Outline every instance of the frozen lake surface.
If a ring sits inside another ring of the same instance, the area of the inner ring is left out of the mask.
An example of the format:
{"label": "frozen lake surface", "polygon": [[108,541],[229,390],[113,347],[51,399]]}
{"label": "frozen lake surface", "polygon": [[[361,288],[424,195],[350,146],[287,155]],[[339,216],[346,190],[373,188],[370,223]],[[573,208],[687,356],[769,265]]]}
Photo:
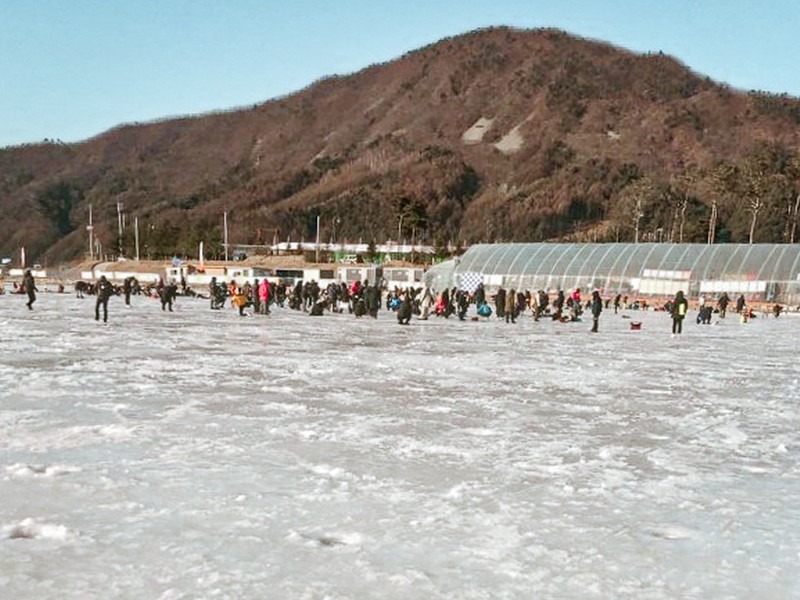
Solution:
{"label": "frozen lake surface", "polygon": [[436,599],[622,598],[651,599],[800,598],[800,367],[797,354],[800,318],[790,315],[741,324],[732,316],[717,325],[699,326],[687,319],[682,338],[670,338],[670,320],[664,313],[625,313],[644,324],[641,331],[629,330],[630,319],[604,312],[598,334],[589,334],[590,323],[502,322],[415,321],[403,328],[385,310],[377,320],[335,314],[319,318],[277,308],[271,316],[239,318],[234,310],[210,311],[206,301],[179,299],[174,313],[163,313],[157,301],[135,296],[131,310],[113,297],[108,325],[93,321],[94,299],[43,293],[30,313],[23,297],[6,294],[0,302],[0,595],[9,599],[117,598]]}

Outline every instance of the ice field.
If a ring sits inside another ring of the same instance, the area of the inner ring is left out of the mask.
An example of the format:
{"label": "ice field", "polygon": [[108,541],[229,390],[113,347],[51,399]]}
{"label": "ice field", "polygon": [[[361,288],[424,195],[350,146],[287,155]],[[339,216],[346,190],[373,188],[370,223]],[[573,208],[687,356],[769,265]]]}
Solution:
{"label": "ice field", "polygon": [[[800,316],[761,317],[743,325],[732,315],[717,325],[698,326],[690,313],[681,338],[670,337],[670,319],[663,313],[603,313],[599,334],[589,334],[590,322],[564,324],[521,318],[517,324],[431,319],[402,327],[384,310],[378,320],[336,314],[315,318],[285,309],[268,316],[238,317],[235,310],[210,311],[206,301],[179,298],[174,313],[162,312],[157,301],[136,296],[126,311],[121,298],[111,298],[109,324],[94,322],[94,299],[43,293],[30,313],[22,296],[4,295],[0,305],[0,599],[124,598],[143,599],[249,598],[260,599],[653,599],[800,598]],[[642,331],[631,331],[630,318],[643,321]]]}

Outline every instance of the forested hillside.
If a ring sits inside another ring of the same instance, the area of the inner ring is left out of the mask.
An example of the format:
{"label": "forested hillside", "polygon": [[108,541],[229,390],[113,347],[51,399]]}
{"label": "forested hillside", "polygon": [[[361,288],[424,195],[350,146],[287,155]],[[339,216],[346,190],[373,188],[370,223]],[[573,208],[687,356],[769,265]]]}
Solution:
{"label": "forested hillside", "polygon": [[[86,222],[91,204],[96,237],[107,254],[133,255],[133,218],[138,218],[142,255],[155,258],[195,252],[200,239],[211,254],[220,254],[223,212],[228,212],[229,241],[255,244],[314,238],[319,216],[323,241],[382,241],[399,237],[420,242],[536,241],[545,240],[716,242],[795,242],[800,194],[800,101],[788,97],[732,90],[695,73],[663,54],[636,55],[604,43],[576,38],[559,31],[496,28],[448,39],[354,74],[326,79],[292,95],[240,110],[153,123],[124,125],[79,144],[44,143],[0,150],[0,255],[9,256],[25,245],[31,258],[53,263],[82,257],[87,250]],[[122,249],[118,248],[118,205],[123,217]]]}

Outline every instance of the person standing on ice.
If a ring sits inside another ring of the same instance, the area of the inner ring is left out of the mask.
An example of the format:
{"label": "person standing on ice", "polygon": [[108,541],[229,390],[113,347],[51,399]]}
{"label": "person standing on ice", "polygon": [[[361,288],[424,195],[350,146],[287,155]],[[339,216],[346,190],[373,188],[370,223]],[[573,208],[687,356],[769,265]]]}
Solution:
{"label": "person standing on ice", "polygon": [[557,295],[554,305],[555,311],[560,319],[566,301],[565,294],[563,290],[559,289]]}
{"label": "person standing on ice", "polygon": [[501,319],[505,317],[506,290],[500,286],[495,295],[495,310],[497,317]]}
{"label": "person standing on ice", "polygon": [[672,325],[672,335],[674,336],[682,333],[682,323],[687,313],[688,307],[688,303],[684,295],[683,291],[679,290],[676,294],[671,306],[673,324]]}
{"label": "person standing on ice", "polygon": [[421,315],[418,317],[422,320],[427,320],[429,317],[430,310],[434,302],[432,293],[429,287],[425,287],[422,293],[422,299],[420,303]]}
{"label": "person standing on ice", "polygon": [[465,320],[468,311],[469,305],[469,297],[468,293],[464,290],[458,290],[456,294],[456,307],[458,319],[462,321]]}
{"label": "person standing on ice", "polygon": [[173,282],[168,283],[160,290],[159,297],[161,302],[162,310],[163,312],[168,308],[169,312],[173,312],[173,302],[177,294],[177,285]]}
{"label": "person standing on ice", "polygon": [[103,274],[97,284],[96,293],[97,297],[95,311],[95,320],[100,320],[100,309],[103,308],[103,322],[107,322],[108,312],[108,301],[111,295],[114,294],[114,289],[110,282],[106,278]]}
{"label": "person standing on ice", "polygon": [[719,297],[718,302],[719,309],[720,313],[720,318],[725,318],[727,309],[730,299],[727,293],[723,292],[723,294]]}
{"label": "person standing on ice", "polygon": [[261,304],[259,294],[260,284],[259,279],[255,279],[253,285],[251,289],[251,300],[254,314],[261,314]]}
{"label": "person standing on ice", "polygon": [[736,314],[742,314],[743,310],[744,312],[746,306],[746,302],[744,296],[740,295],[736,303]]}
{"label": "person standing on ice", "polygon": [[595,290],[592,294],[591,305],[591,309],[593,320],[593,324],[591,332],[598,332],[599,318],[601,313],[603,309],[603,303],[599,291]]}
{"label": "person standing on ice", "polygon": [[270,298],[270,285],[269,281],[265,278],[258,286],[258,291],[257,289],[260,310],[261,314],[269,314],[270,312],[269,308]]}
{"label": "person standing on ice", "polygon": [[545,314],[548,309],[549,301],[549,297],[548,293],[543,290],[539,290],[538,295],[538,300],[537,305],[538,315],[540,318]]}
{"label": "person standing on ice", "polygon": [[506,323],[516,323],[516,302],[517,298],[516,294],[516,290],[512,287],[507,293],[505,297],[504,314]]}
{"label": "person standing on ice", "polygon": [[26,270],[24,275],[22,284],[24,290],[28,297],[28,301],[26,304],[29,310],[32,310],[32,306],[36,299],[36,292],[38,289],[35,284],[34,278],[32,274],[31,270]]}
{"label": "person standing on ice", "polygon": [[474,301],[477,307],[479,307],[486,302],[486,296],[484,287],[483,283],[479,283],[474,293]]}
{"label": "person standing on ice", "polygon": [[375,284],[366,288],[366,303],[367,313],[373,318],[377,318],[381,303],[381,293],[378,282]]}
{"label": "person standing on ice", "polygon": [[123,290],[125,302],[125,306],[131,308],[130,300],[133,289],[134,277],[126,277],[123,283]]}

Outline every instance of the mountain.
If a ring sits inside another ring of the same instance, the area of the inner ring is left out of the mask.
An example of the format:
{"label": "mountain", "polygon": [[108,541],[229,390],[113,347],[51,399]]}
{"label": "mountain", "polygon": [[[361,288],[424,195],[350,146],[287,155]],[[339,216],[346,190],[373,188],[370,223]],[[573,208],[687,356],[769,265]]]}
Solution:
{"label": "mountain", "polygon": [[230,242],[255,244],[315,238],[318,217],[323,241],[407,239],[426,242],[529,241],[562,239],[707,241],[710,232],[716,241],[790,241],[796,227],[800,140],[800,101],[790,97],[732,90],[695,73],[663,54],[637,55],[605,43],[573,37],[560,31],[492,28],[447,39],[351,75],[326,78],[297,93],[240,110],[119,127],[79,144],[48,143],[0,149],[0,255],[9,256],[24,244],[30,256],[52,263],[81,257],[87,248],[86,222],[91,204],[96,235],[106,253],[116,252],[119,222],[123,221],[122,252],[133,254],[133,219],[138,218],[142,256],[156,257],[195,252],[199,239],[212,254],[220,252],[223,212],[227,212]]}

